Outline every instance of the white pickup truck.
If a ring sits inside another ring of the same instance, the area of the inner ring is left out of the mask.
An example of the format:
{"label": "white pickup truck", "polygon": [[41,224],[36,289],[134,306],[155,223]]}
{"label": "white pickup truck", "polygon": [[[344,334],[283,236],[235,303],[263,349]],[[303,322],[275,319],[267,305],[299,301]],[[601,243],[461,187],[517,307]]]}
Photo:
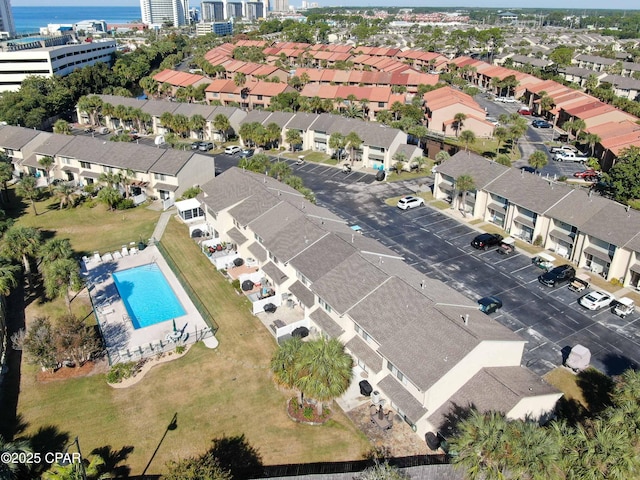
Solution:
{"label": "white pickup truck", "polygon": [[550,149],[550,153],[555,154],[555,153],[568,152],[573,152],[577,154],[579,150],[575,147],[571,145],[561,145],[563,146],[553,147]]}
{"label": "white pickup truck", "polygon": [[554,160],[561,162],[576,162],[583,163],[589,158],[576,152],[568,151],[562,151],[554,154]]}

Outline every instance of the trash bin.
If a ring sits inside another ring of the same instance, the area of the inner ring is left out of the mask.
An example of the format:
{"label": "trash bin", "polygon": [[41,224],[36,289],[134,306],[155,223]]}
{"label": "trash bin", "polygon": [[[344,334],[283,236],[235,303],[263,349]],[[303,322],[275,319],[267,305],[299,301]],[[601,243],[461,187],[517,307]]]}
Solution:
{"label": "trash bin", "polygon": [[140,241],[138,244],[138,250],[141,251],[145,249],[146,248],[146,244],[145,246],[144,242]]}
{"label": "trash bin", "polygon": [[369,397],[372,393],[373,389],[370,383],[366,380],[363,380],[359,382],[360,391],[361,395]]}

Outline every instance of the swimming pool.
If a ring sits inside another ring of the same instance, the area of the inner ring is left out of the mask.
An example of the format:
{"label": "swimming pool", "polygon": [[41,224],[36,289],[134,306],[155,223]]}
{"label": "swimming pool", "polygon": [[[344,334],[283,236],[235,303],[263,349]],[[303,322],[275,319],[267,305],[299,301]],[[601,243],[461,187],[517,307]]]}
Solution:
{"label": "swimming pool", "polygon": [[115,272],[112,276],[120,296],[124,303],[134,328],[139,329],[185,315],[185,311],[157,264],[154,263]]}

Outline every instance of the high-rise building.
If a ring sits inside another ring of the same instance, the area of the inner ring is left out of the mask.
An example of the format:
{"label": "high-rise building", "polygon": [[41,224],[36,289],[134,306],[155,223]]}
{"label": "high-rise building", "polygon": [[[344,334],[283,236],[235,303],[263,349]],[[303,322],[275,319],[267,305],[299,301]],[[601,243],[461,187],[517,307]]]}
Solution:
{"label": "high-rise building", "polygon": [[170,23],[176,27],[188,24],[190,19],[189,14],[189,0],[140,0],[141,14],[143,23],[150,25],[157,24]]}
{"label": "high-rise building", "polygon": [[10,0],[0,0],[0,32],[6,32],[4,36],[8,36],[11,37],[15,36],[15,27],[12,14]]}
{"label": "high-rise building", "polygon": [[288,0],[274,0],[272,4],[272,11],[281,12],[288,12],[289,10],[289,4]]}
{"label": "high-rise building", "polygon": [[201,2],[201,16],[203,22],[212,22],[221,21],[225,19],[225,4],[221,1],[206,0]]}

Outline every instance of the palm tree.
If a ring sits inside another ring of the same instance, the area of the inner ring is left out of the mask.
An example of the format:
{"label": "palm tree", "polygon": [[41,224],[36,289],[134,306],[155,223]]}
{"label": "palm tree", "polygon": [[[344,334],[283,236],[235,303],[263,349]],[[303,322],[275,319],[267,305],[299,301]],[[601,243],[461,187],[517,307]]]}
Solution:
{"label": "palm tree", "polygon": [[537,150],[531,154],[528,160],[529,165],[534,168],[536,172],[540,169],[547,165],[548,161],[547,155],[543,151]]}
{"label": "palm tree", "polygon": [[12,263],[3,258],[0,258],[0,294],[6,297],[10,294],[12,289],[18,285],[18,276],[21,270],[20,266]]}
{"label": "palm tree", "polygon": [[[276,383],[288,389],[297,389],[297,384],[299,376],[299,371],[301,367],[299,361],[303,344],[300,338],[296,337],[292,338],[282,343],[273,356],[270,363],[271,372],[272,370]],[[302,391],[298,390],[299,405],[304,400]]]}
{"label": "palm tree", "polygon": [[476,138],[475,134],[473,131],[469,130],[465,130],[463,131],[462,131],[459,138],[465,145],[465,150],[468,151],[469,144],[473,144],[475,142]]}
{"label": "palm tree", "polygon": [[450,154],[446,151],[445,150],[441,150],[435,155],[435,159],[434,159],[437,164],[440,164],[450,158]]}
{"label": "palm tree", "polygon": [[103,102],[101,98],[96,95],[92,95],[88,96],[84,96],[79,99],[77,105],[79,111],[87,113],[89,117],[91,124],[94,125],[98,124],[98,120],[97,116],[103,106]]}
{"label": "palm tree", "polygon": [[119,182],[123,189],[125,194],[125,198],[129,198],[130,192],[130,186],[136,178],[136,172],[131,169],[127,168],[118,172]]}
{"label": "palm tree", "polygon": [[2,203],[9,202],[8,193],[8,182],[13,179],[13,168],[8,158],[4,152],[0,152],[0,182],[2,183],[4,192],[4,198],[0,197],[2,199]]}
{"label": "palm tree", "polygon": [[227,132],[230,128],[230,123],[228,117],[223,114],[217,114],[213,120],[213,127],[218,131],[222,138],[224,143],[226,142],[227,136]]}
{"label": "palm tree", "polygon": [[506,141],[509,137],[510,136],[509,132],[506,127],[500,126],[495,129],[493,134],[494,136],[498,141],[496,149],[496,153],[498,153],[500,149],[500,145]]}
{"label": "palm tree", "polygon": [[507,422],[504,415],[493,412],[485,414],[472,410],[469,416],[457,425],[458,432],[455,436],[449,439],[450,450],[458,453],[452,459],[454,463],[462,468],[470,479],[489,479],[508,478],[506,474],[507,466],[503,454],[505,437],[504,433],[507,429]]}
{"label": "palm tree", "polygon": [[51,262],[45,264],[43,270],[43,277],[46,297],[52,299],[64,297],[70,315],[71,313],[71,298],[69,292],[70,288],[77,292],[82,286],[82,281],[80,275],[78,262],[70,258],[59,258]]}
{"label": "palm tree", "polygon": [[475,182],[471,176],[466,174],[462,174],[456,178],[455,183],[455,188],[458,193],[462,195],[462,206],[461,210],[463,214],[466,212],[466,196],[468,192],[476,190]]}
{"label": "palm tree", "polygon": [[53,128],[53,132],[59,134],[70,135],[71,133],[71,129],[68,122],[63,119],[58,119],[54,124]]}
{"label": "palm tree", "polygon": [[590,133],[585,136],[584,141],[588,144],[591,151],[591,156],[593,157],[595,153],[595,148],[596,144],[600,143],[602,139],[599,135],[591,133]]}
{"label": "palm tree", "polygon": [[298,129],[287,129],[285,136],[285,140],[293,151],[294,145],[299,145],[303,143],[301,133]]}
{"label": "palm tree", "polygon": [[62,209],[66,207],[73,207],[78,196],[74,187],[65,183],[63,183],[58,185],[55,189],[54,193],[60,200],[59,209]]}
{"label": "palm tree", "polygon": [[363,141],[356,132],[352,131],[345,138],[345,146],[349,147],[351,151],[350,156],[350,160],[353,165],[355,158],[355,151],[359,149],[363,142]]}
{"label": "palm tree", "polygon": [[190,130],[197,133],[198,139],[202,139],[203,135],[202,134],[206,126],[206,120],[203,116],[198,114],[195,114],[190,117],[189,122],[189,126]]}
{"label": "palm tree", "polygon": [[50,171],[56,160],[52,157],[47,155],[39,159],[38,162],[44,169],[47,177],[47,184],[50,185]]}
{"label": "palm tree", "polygon": [[111,187],[115,188],[121,182],[120,173],[112,172],[105,172],[99,175],[98,180],[106,184]]}
{"label": "palm tree", "polygon": [[397,163],[393,164],[397,174],[398,174],[399,176],[402,171],[407,160],[407,155],[403,152],[397,152],[393,155],[392,159]]}
{"label": "palm tree", "polygon": [[180,114],[176,114],[173,116],[173,120],[172,127],[174,131],[184,138],[189,131],[189,119],[186,115]]}
{"label": "palm tree", "polygon": [[37,217],[38,213],[36,207],[35,202],[39,195],[39,189],[36,185],[37,181],[36,181],[35,177],[29,176],[25,176],[18,184],[16,188],[16,192],[21,196],[30,200],[33,208],[34,213]]}
{"label": "palm tree", "polygon": [[99,191],[97,198],[100,202],[105,203],[110,211],[114,210],[115,207],[122,197],[120,192],[116,189],[110,186],[107,186]]}
{"label": "palm tree", "polygon": [[328,143],[329,148],[331,148],[333,152],[339,152],[345,148],[347,142],[344,136],[339,132],[335,132],[330,135]]}
{"label": "palm tree", "polygon": [[170,112],[163,112],[160,117],[160,121],[163,127],[169,131],[173,131],[173,125],[174,121],[173,116]]}
{"label": "palm tree", "polygon": [[24,440],[20,440],[11,442],[7,441],[0,434],[0,450],[3,460],[0,464],[0,478],[8,480],[17,480],[20,478],[26,478],[24,468],[24,464],[19,462],[14,462],[4,461],[5,455],[21,454],[27,454],[32,452],[32,449],[28,441]]}
{"label": "palm tree", "polygon": [[464,122],[467,118],[466,114],[459,112],[454,115],[453,124],[454,129],[456,132],[456,136],[458,136],[460,130],[464,124]]}
{"label": "palm tree", "polygon": [[43,264],[48,264],[60,259],[68,259],[72,258],[73,252],[69,239],[65,238],[61,239],[53,238],[46,241],[41,247],[38,253],[39,258]]}
{"label": "palm tree", "polygon": [[271,122],[265,126],[267,135],[268,143],[273,145],[277,149],[282,138],[282,131],[281,127],[274,122]]}
{"label": "palm tree", "polygon": [[243,73],[239,72],[234,75],[234,79],[233,80],[235,85],[239,87],[245,86],[246,82],[246,75]]}
{"label": "palm tree", "polygon": [[291,175],[292,170],[288,163],[284,162],[272,162],[269,168],[269,175],[275,178],[280,181],[286,178]]}
{"label": "palm tree", "polygon": [[243,123],[240,128],[238,133],[242,139],[243,143],[248,146],[252,144],[255,139],[255,127],[254,123]]}
{"label": "palm tree", "polygon": [[4,239],[3,253],[5,257],[23,261],[24,270],[30,286],[33,286],[31,275],[31,259],[35,258],[39,252],[42,241],[42,236],[40,230],[32,227],[27,227],[19,225],[14,225],[5,232]]}
{"label": "palm tree", "polygon": [[301,391],[317,401],[317,408],[318,414],[322,414],[324,402],[329,402],[343,394],[349,386],[352,378],[353,358],[344,351],[344,346],[337,338],[328,339],[323,336],[317,340],[305,342],[301,350],[302,354],[298,361],[300,369],[296,384]]}

